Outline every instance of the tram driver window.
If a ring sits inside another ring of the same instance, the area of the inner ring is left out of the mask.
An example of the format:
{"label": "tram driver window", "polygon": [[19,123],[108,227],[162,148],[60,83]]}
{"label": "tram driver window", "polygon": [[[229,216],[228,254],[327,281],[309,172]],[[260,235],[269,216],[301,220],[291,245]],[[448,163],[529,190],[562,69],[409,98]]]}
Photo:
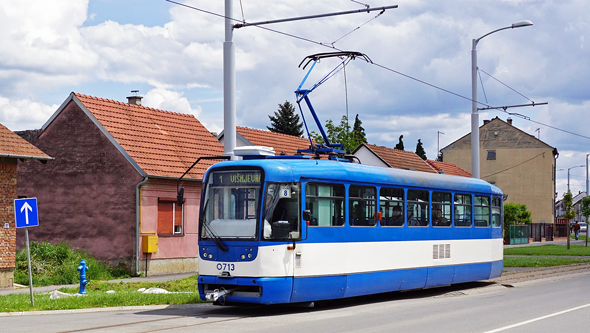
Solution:
{"label": "tram driver window", "polygon": [[269,183],[266,188],[263,215],[263,239],[275,240],[280,239],[300,239],[299,199],[300,195],[300,186],[296,183]]}
{"label": "tram driver window", "polygon": [[380,189],[379,197],[380,212],[382,213],[381,226],[404,226],[404,209],[403,205],[404,201],[404,193],[403,189],[395,188],[386,188],[384,187]]}
{"label": "tram driver window", "polygon": [[351,185],[349,188],[349,224],[352,226],[376,226],[376,189],[373,187],[365,186]]}
{"label": "tram driver window", "polygon": [[472,224],[472,217],[471,219],[472,214],[471,195],[467,194],[454,194],[454,205],[455,209],[454,214],[454,220],[455,226],[460,227],[470,227]]}
{"label": "tram driver window", "polygon": [[408,190],[407,195],[407,214],[408,226],[429,226],[429,192],[422,190]]}
{"label": "tram driver window", "polygon": [[497,228],[501,227],[502,223],[502,217],[501,213],[502,203],[502,199],[499,197],[492,197],[492,226],[496,228]]}
{"label": "tram driver window", "polygon": [[475,223],[475,227],[490,227],[490,197],[486,196],[482,196],[476,195],[474,205],[475,213],[474,211]]}
{"label": "tram driver window", "polygon": [[451,193],[439,192],[432,192],[432,214],[433,226],[440,227],[451,226]]}
{"label": "tram driver window", "polygon": [[309,222],[309,226],[340,226],[344,225],[344,220],[345,188],[343,184],[308,183],[307,184],[305,189],[306,191],[306,209],[310,210],[312,218]]}

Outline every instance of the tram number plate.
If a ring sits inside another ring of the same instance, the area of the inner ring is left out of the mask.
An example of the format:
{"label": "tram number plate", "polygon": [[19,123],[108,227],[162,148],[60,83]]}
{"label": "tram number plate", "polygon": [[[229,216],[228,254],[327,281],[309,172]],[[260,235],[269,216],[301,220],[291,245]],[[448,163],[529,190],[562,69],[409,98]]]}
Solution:
{"label": "tram number plate", "polygon": [[234,271],[235,269],[235,264],[229,263],[218,263],[216,267],[218,271]]}

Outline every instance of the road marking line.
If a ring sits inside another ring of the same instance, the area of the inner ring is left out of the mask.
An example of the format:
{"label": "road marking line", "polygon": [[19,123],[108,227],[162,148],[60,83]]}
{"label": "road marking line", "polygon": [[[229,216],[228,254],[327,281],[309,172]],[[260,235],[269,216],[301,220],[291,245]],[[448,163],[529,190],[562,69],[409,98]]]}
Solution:
{"label": "road marking line", "polygon": [[512,328],[529,324],[538,321],[545,319],[563,314],[581,309],[588,307],[590,307],[590,303],[585,305],[584,305],[551,314],[544,316],[525,321],[511,325],[499,328],[485,332],[483,333],[493,333],[507,330]]}

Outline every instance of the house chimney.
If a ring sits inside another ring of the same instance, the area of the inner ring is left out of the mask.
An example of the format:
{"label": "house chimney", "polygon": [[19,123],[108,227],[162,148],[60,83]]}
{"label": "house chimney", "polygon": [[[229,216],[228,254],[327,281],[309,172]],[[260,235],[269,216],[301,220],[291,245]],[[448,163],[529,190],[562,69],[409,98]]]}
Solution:
{"label": "house chimney", "polygon": [[507,123],[510,125],[512,125],[512,119],[511,118],[507,118]]}
{"label": "house chimney", "polygon": [[139,91],[140,90],[133,90],[131,91],[133,95],[127,97],[128,101],[129,104],[133,104],[136,105],[141,106],[141,100],[143,97],[137,95]]}
{"label": "house chimney", "polygon": [[491,121],[489,120],[484,120],[483,124],[485,125],[489,123]]}

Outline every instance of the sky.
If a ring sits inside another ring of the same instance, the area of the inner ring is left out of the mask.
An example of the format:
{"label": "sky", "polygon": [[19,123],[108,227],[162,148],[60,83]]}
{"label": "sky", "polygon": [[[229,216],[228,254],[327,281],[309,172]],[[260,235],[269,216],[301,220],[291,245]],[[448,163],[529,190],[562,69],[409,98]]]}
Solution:
{"label": "sky", "polygon": [[[270,125],[269,118],[284,101],[296,102],[294,92],[307,72],[297,66],[307,55],[339,49],[365,53],[374,63],[356,59],[309,95],[322,123],[331,118],[336,124],[347,111],[351,121],[358,114],[370,143],[394,148],[402,134],[405,149],[414,151],[418,138],[423,142],[428,159],[436,159],[437,146],[442,148],[470,132],[471,94],[471,48],[473,39],[523,20],[531,20],[534,26],[504,30],[485,37],[477,44],[478,78],[478,102],[491,106],[549,103],[532,107],[510,108],[505,111],[518,114],[509,115],[501,110],[480,111],[480,126],[484,119],[511,117],[515,126],[558,149],[557,189],[559,199],[567,188],[569,168],[571,191],[585,191],[585,168],[586,154],[590,153],[590,39],[590,2],[583,0],[500,0],[494,1],[344,0],[289,1],[283,0],[234,0],[233,22],[252,22],[361,9],[366,5],[373,7],[399,5],[376,17],[378,12],[363,13],[268,25],[263,28],[247,27],[234,30],[233,38],[236,49],[237,125],[263,129]],[[0,1],[0,122],[13,131],[40,128],[72,92],[125,102],[132,90],[139,90],[144,106],[195,115],[210,131],[219,132],[223,129],[223,60],[224,18],[161,0],[22,0]],[[224,0],[177,0],[184,4],[218,14],[224,14]],[[336,59],[325,59],[316,65],[303,88],[309,87],[338,64]]]}

